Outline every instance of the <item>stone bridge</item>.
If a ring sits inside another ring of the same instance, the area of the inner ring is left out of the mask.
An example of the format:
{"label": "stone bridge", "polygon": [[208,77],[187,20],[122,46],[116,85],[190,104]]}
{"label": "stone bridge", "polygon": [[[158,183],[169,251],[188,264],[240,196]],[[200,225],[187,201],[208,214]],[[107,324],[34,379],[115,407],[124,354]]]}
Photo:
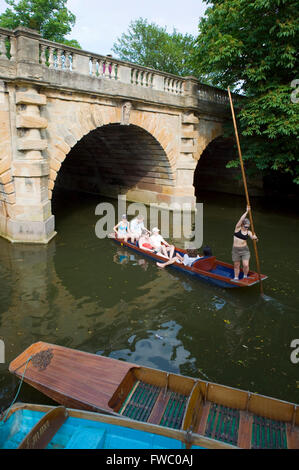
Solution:
{"label": "stone bridge", "polygon": [[210,142],[222,134],[222,124],[229,110],[227,92],[202,84],[193,77],[180,77],[114,59],[112,56],[103,56],[48,41],[34,31],[24,28],[13,30],[0,29],[0,235],[13,242],[47,243],[56,233],[51,201],[55,186],[114,197],[124,193],[129,201],[160,204],[189,203],[193,209],[196,202],[193,183],[194,174],[199,158]]}

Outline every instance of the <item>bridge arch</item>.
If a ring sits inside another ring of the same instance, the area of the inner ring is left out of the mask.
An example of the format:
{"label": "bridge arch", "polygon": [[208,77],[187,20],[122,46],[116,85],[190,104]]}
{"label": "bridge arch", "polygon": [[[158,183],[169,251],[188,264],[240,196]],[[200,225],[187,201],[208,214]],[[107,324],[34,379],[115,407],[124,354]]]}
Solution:
{"label": "bridge arch", "polygon": [[[110,192],[113,185],[116,191],[125,186],[123,175],[129,180],[127,196],[128,200],[149,203],[169,202],[175,185],[176,173],[176,163],[179,146],[179,124],[177,116],[155,112],[132,109],[124,122],[123,106],[108,106],[61,100],[52,100],[48,98],[47,114],[48,126],[47,130],[48,152],[50,171],[48,183],[49,199],[51,199],[55,185],[63,185],[69,188],[76,172],[80,190],[93,193],[103,193],[103,187],[106,186],[106,192],[115,196],[114,191]],[[84,179],[81,174],[92,168],[95,170],[92,177]],[[100,192],[95,179],[95,174],[103,176]],[[68,169],[73,178],[67,176]],[[80,164],[83,169],[80,173]]]}
{"label": "bridge arch", "polygon": [[222,133],[221,133],[209,142],[202,152],[196,166],[194,173],[194,185],[196,198],[201,201],[203,200],[203,194],[209,191],[240,194],[242,191],[240,177],[240,172],[239,168],[227,168],[227,163],[235,158],[234,140],[230,137],[224,137]]}
{"label": "bridge arch", "polygon": [[158,141],[153,136],[143,129],[132,124],[125,126],[116,123],[103,126],[96,129],[87,134],[74,145],[64,160],[55,178],[55,184],[54,189],[58,187],[117,198],[119,194],[125,194],[128,200],[146,203],[157,202],[174,186],[175,175],[164,150]]}

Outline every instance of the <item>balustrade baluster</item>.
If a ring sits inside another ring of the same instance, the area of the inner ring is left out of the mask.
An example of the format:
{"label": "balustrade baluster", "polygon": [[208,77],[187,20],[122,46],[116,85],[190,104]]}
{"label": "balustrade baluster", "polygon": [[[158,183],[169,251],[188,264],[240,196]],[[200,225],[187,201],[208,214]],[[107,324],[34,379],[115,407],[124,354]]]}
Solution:
{"label": "balustrade baluster", "polygon": [[62,68],[62,53],[61,49],[57,49],[57,67],[60,71]]}
{"label": "balustrade baluster", "polygon": [[49,64],[49,68],[52,69],[54,68],[54,61],[55,63],[54,56],[54,49],[53,47],[49,47],[49,58],[48,60]]}
{"label": "balustrade baluster", "polygon": [[145,72],[145,86],[148,87],[149,85],[149,72]]}
{"label": "balustrade baluster", "polygon": [[169,80],[170,79],[166,78],[164,80],[164,90],[167,92],[169,92]]}
{"label": "balustrade baluster", "polygon": [[171,93],[175,93],[175,79],[172,79],[171,82]]}
{"label": "balustrade baluster", "polygon": [[109,78],[109,64],[105,59],[105,67],[104,78]]}
{"label": "balustrade baluster", "polygon": [[136,72],[136,69],[132,69],[131,72],[131,82],[133,85],[136,84],[136,80],[135,76]]}
{"label": "balustrade baluster", "polygon": [[91,73],[93,77],[96,77],[97,75],[97,59],[92,57],[91,60],[92,65],[91,69]]}
{"label": "balustrade baluster", "polygon": [[46,65],[46,54],[47,46],[43,45],[41,45],[41,54],[40,58],[41,62],[42,65]]}
{"label": "balustrade baluster", "polygon": [[149,76],[149,85],[152,89],[153,88],[154,80],[154,73],[150,73]]}
{"label": "balustrade baluster", "polygon": [[103,60],[99,59],[98,60],[98,77],[102,77],[103,73]]}
{"label": "balustrade baluster", "polygon": [[117,68],[117,64],[115,63],[111,63],[111,78],[117,80],[117,73],[118,69]]}
{"label": "balustrade baluster", "polygon": [[10,56],[12,57],[9,59],[13,61],[16,60],[16,55],[17,51],[16,44],[16,38],[14,37],[10,37]]}
{"label": "balustrade baluster", "polygon": [[6,36],[2,35],[0,35],[0,59],[5,60],[9,60],[7,56],[6,41]]}
{"label": "balustrade baluster", "polygon": [[70,70],[70,55],[68,51],[65,51],[65,68],[66,70]]}

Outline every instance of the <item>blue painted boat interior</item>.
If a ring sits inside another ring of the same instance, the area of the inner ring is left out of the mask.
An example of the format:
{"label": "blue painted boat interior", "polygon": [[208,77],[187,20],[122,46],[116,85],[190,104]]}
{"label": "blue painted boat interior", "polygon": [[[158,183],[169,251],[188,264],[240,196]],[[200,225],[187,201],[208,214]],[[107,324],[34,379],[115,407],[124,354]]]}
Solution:
{"label": "blue painted boat interior", "polygon": [[[185,449],[185,445],[181,441],[156,434],[132,429],[121,426],[78,418],[73,417],[69,417],[48,445],[47,449]],[[44,415],[45,413],[26,409],[19,409],[11,415],[5,423],[0,423],[0,449],[16,449],[21,442],[33,427]],[[200,449],[203,447],[193,446],[192,449]]]}

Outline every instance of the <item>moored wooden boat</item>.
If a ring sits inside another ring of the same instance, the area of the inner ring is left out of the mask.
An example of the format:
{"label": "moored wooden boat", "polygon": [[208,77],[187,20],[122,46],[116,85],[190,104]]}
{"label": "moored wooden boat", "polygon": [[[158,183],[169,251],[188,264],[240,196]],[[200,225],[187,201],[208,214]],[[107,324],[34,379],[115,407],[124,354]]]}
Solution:
{"label": "moored wooden boat", "polygon": [[132,420],[183,431],[209,438],[241,448],[299,448],[299,407],[295,404],[217,384],[141,366],[109,358],[46,343],[40,342],[32,345],[27,349],[10,364],[9,370],[37,389],[64,406],[107,413],[116,416],[122,416]]}
{"label": "moored wooden boat", "polygon": [[[245,280],[243,277],[243,270],[240,271],[239,281],[234,281],[234,269],[233,265],[219,260],[214,256],[206,256],[194,262],[191,267],[185,266],[182,263],[176,262],[168,266],[187,274],[208,282],[217,286],[225,288],[246,287],[250,287],[267,279],[267,276],[263,274],[260,275],[253,271],[249,271],[248,276]],[[145,256],[162,263],[168,260],[152,252],[139,248],[137,243],[126,242],[112,235],[110,238],[119,244],[133,250],[143,256]],[[186,250],[176,247],[174,252],[184,256]]]}
{"label": "moored wooden boat", "polygon": [[[209,449],[232,448],[232,446],[199,436],[194,435],[191,441],[184,431],[165,428],[151,424],[133,421],[119,416],[113,416],[61,407],[57,407],[42,405],[17,403],[10,409],[4,422],[0,422],[0,449],[115,449],[185,449],[186,447],[194,449]],[[58,417],[61,422],[56,423]],[[63,416],[62,421],[59,414]],[[52,433],[50,427],[54,428]]]}

